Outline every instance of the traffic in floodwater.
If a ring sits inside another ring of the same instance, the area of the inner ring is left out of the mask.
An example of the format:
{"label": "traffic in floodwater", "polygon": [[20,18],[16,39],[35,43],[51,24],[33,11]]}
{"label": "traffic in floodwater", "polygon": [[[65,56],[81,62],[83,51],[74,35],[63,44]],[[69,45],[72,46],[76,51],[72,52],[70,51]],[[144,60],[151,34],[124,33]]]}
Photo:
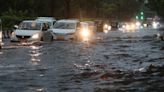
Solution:
{"label": "traffic in floodwater", "polygon": [[0,92],[164,92],[164,11],[163,13],[164,5],[164,0],[0,0]]}
{"label": "traffic in floodwater", "polygon": [[113,31],[108,31],[108,33],[96,32],[95,37],[97,38],[97,42],[92,42],[66,41],[60,41],[45,42],[30,44],[15,42],[10,43],[10,39],[4,39],[3,42],[4,43],[3,47],[0,51],[0,91],[7,92],[66,92],[162,92],[164,87],[163,83],[164,81],[164,42],[156,38],[156,35],[159,31],[155,29],[144,29],[133,32]]}

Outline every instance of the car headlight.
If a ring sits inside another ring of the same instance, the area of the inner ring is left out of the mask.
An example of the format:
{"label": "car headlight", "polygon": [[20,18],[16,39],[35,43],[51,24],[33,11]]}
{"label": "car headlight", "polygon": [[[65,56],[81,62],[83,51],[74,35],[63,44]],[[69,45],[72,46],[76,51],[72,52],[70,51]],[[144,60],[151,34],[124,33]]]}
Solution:
{"label": "car headlight", "polygon": [[157,29],[159,24],[158,22],[153,22],[153,24],[152,24],[154,29]]}
{"label": "car headlight", "polygon": [[135,24],[131,24],[131,29],[135,29]]}
{"label": "car headlight", "polygon": [[126,26],[126,30],[130,30],[130,25],[127,24]]}
{"label": "car headlight", "polygon": [[108,32],[108,30],[104,30],[103,32],[107,34]]}
{"label": "car headlight", "polygon": [[106,23],[104,26],[104,29],[107,29],[108,27],[108,25]]}
{"label": "car headlight", "polygon": [[109,30],[113,29],[112,28],[109,24],[108,29]]}
{"label": "car headlight", "polygon": [[15,37],[16,33],[15,35],[15,32],[12,32],[11,35],[11,37]]}
{"label": "car headlight", "polygon": [[30,38],[34,39],[38,39],[39,38],[39,34],[38,33],[31,36],[33,37]]}
{"label": "car headlight", "polygon": [[81,33],[83,37],[88,37],[90,34],[88,30],[87,29],[83,29]]}
{"label": "car headlight", "polygon": [[141,26],[141,23],[140,22],[136,22],[136,26],[139,27]]}

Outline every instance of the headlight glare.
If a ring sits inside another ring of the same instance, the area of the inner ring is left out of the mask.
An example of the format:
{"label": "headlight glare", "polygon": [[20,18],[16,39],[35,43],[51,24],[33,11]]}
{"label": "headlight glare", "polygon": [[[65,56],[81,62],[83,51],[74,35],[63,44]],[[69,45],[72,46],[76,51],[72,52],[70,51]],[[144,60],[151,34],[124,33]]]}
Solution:
{"label": "headlight glare", "polygon": [[37,34],[39,33],[35,34],[30,38],[34,39],[38,39],[39,38],[39,34]]}
{"label": "headlight glare", "polygon": [[83,29],[81,33],[83,37],[88,37],[90,34],[88,30],[87,29]]}

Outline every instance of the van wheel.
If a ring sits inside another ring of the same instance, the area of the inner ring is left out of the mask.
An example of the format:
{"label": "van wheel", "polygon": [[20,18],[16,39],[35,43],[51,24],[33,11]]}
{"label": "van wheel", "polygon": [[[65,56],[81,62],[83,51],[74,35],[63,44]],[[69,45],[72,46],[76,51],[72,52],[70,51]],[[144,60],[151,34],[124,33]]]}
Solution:
{"label": "van wheel", "polygon": [[43,37],[41,37],[40,41],[43,41]]}
{"label": "van wheel", "polygon": [[51,36],[51,41],[50,39],[51,43],[53,40],[53,36]]}
{"label": "van wheel", "polygon": [[162,36],[160,37],[163,42],[164,40],[164,36]]}

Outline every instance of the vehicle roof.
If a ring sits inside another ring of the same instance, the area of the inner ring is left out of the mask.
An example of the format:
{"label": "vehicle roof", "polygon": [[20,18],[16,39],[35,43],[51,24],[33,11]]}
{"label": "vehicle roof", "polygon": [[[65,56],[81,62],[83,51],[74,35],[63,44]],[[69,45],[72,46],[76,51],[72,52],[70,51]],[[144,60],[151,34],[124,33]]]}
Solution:
{"label": "vehicle roof", "polygon": [[25,20],[21,22],[33,22],[40,23],[44,23],[40,21],[30,20]]}
{"label": "vehicle roof", "polygon": [[83,21],[89,24],[90,25],[95,25],[95,22],[91,21]]}
{"label": "vehicle roof", "polygon": [[55,21],[56,19],[52,17],[37,17],[36,21],[37,20],[41,20],[46,21],[53,21],[51,20]]}
{"label": "vehicle roof", "polygon": [[80,24],[89,24],[86,22],[80,22]]}
{"label": "vehicle roof", "polygon": [[36,21],[55,21],[57,20],[51,19],[36,19]]}
{"label": "vehicle roof", "polygon": [[75,23],[80,22],[78,20],[74,19],[63,19],[61,20],[56,21],[59,22],[64,22],[71,23]]}
{"label": "vehicle roof", "polygon": [[37,17],[37,19],[45,18],[50,19],[56,19],[53,17]]}

